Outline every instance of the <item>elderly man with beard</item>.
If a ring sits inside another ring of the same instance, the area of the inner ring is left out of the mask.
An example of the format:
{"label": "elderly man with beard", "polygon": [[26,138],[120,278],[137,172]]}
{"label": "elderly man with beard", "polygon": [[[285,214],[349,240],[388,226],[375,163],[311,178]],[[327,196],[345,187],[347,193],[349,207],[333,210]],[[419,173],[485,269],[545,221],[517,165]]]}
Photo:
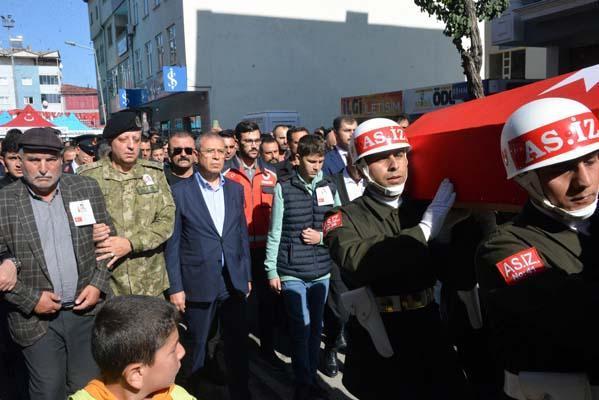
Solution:
{"label": "elderly man with beard", "polygon": [[168,141],[168,153],[171,161],[169,165],[164,167],[165,175],[170,186],[192,176],[197,169],[194,160],[197,156],[194,139],[191,133],[184,131],[179,131],[171,134]]}
{"label": "elderly man with beard", "polygon": [[260,147],[260,156],[263,161],[271,164],[275,165],[279,163],[279,147],[277,142],[272,136],[268,135],[263,135],[262,140]]}
{"label": "elderly man with beard", "polygon": [[62,175],[62,160],[59,154],[64,146],[53,128],[34,128],[25,132],[19,141],[23,178],[0,192],[0,255],[10,255],[18,273],[18,278],[13,288],[4,293],[4,299],[11,304],[8,317],[11,336],[21,349],[29,371],[29,394],[31,399],[63,399],[81,387],[98,373],[89,345],[96,306],[103,296],[109,293],[109,271],[102,261],[96,260],[92,224],[99,223],[112,227],[101,190],[93,179],[72,175]]}

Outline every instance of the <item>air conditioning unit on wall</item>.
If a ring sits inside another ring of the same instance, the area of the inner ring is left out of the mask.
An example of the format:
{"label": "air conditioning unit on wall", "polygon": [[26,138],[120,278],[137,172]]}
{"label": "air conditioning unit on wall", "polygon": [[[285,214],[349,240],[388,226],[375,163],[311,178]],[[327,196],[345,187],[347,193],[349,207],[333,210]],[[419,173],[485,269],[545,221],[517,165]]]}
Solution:
{"label": "air conditioning unit on wall", "polygon": [[523,24],[518,15],[512,12],[506,12],[500,17],[492,21],[491,26],[491,35],[492,45],[498,46],[509,45],[516,45],[521,44],[524,40],[524,33]]}
{"label": "air conditioning unit on wall", "polygon": [[130,36],[134,35],[136,30],[136,25],[131,23],[128,23],[127,26],[127,35]]}

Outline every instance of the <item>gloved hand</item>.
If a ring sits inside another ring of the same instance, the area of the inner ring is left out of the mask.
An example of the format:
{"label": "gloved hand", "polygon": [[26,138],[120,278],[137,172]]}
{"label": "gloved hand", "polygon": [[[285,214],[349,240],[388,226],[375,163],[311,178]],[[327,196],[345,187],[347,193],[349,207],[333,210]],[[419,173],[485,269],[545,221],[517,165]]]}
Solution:
{"label": "gloved hand", "polygon": [[419,225],[427,241],[435,237],[439,232],[449,211],[454,204],[456,195],[454,191],[453,184],[446,178],[440,184],[436,194],[431,203],[426,210]]}

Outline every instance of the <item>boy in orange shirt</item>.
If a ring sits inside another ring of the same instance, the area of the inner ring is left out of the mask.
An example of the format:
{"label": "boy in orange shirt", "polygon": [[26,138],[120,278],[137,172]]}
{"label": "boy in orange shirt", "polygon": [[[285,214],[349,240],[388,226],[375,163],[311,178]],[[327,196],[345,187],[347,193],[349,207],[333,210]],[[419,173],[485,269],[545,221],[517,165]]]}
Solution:
{"label": "boy in orange shirt", "polygon": [[71,396],[68,400],[135,400],[139,399],[166,400],[196,400],[180,386],[174,385],[175,377],[180,367],[185,351],[179,342],[178,326],[178,313],[174,306],[162,299],[148,296],[120,296],[108,300],[96,317],[92,337],[92,354],[101,371],[101,378],[93,380],[83,389]]}

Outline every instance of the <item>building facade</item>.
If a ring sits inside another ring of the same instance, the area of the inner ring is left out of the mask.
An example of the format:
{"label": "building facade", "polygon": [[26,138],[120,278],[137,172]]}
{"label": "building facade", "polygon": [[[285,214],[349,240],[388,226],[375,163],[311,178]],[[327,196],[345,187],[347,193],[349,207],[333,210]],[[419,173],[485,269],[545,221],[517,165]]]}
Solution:
{"label": "building facade", "polygon": [[0,110],[21,109],[30,104],[35,110],[50,112],[63,112],[60,90],[62,77],[61,76],[60,55],[58,51],[40,52],[22,48],[13,48],[9,49],[0,49]]}
{"label": "building facade", "polygon": [[573,71],[599,63],[599,3],[595,0],[512,0],[509,9],[499,18],[492,22],[492,30],[491,41],[494,46],[501,46],[504,52],[509,52],[511,56],[524,46],[541,48],[545,55],[541,58],[547,77],[553,76]]}
{"label": "building facade", "polygon": [[442,34],[443,26],[410,2],[359,2],[306,0],[302,2],[259,0],[248,2],[225,2],[213,0],[84,0],[88,4],[91,38],[96,50],[108,114],[126,107],[139,108],[147,112],[151,126],[165,131],[179,129],[196,130],[210,126],[211,120],[218,120],[224,128],[233,127],[246,113],[270,110],[287,110],[299,112],[302,124],[311,128],[330,124],[339,111],[339,98],[357,93],[370,93],[463,80],[459,57],[451,41]]}
{"label": "building facade", "polygon": [[78,119],[89,127],[100,127],[100,119],[98,95],[98,91],[94,88],[77,86],[68,84],[62,84],[61,89],[62,100],[64,107],[64,113],[75,113]]}

